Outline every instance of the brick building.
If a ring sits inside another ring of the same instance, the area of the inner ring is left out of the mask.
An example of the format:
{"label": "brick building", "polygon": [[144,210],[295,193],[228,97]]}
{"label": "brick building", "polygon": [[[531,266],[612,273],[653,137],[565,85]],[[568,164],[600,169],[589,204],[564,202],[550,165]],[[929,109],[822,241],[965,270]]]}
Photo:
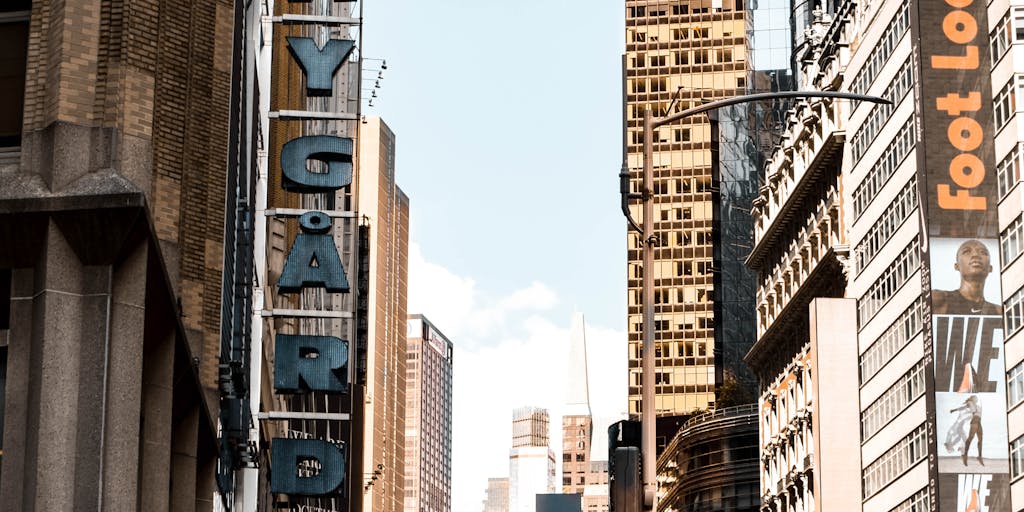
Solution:
{"label": "brick building", "polygon": [[218,365],[222,338],[233,315],[222,311],[225,266],[226,218],[233,154],[238,153],[237,138],[232,137],[232,79],[238,46],[233,1],[160,2],[147,0],[15,0],[0,5],[0,34],[5,50],[0,62],[0,321],[0,359],[3,389],[0,510],[210,510],[213,506],[217,452]]}

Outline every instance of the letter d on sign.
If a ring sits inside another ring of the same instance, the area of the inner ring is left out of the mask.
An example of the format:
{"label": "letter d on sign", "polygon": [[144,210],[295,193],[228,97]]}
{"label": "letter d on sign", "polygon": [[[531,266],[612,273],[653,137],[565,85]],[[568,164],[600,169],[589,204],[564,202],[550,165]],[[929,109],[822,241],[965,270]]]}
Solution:
{"label": "letter d on sign", "polygon": [[346,341],[330,336],[297,335],[277,334],[275,338],[274,389],[279,392],[298,393],[310,391],[322,391],[332,393],[340,393],[345,391],[347,387],[348,346]]}
{"label": "letter d on sign", "polygon": [[272,441],[271,492],[290,495],[321,496],[337,493],[345,480],[345,455],[343,447],[317,439],[296,439],[274,438]]}

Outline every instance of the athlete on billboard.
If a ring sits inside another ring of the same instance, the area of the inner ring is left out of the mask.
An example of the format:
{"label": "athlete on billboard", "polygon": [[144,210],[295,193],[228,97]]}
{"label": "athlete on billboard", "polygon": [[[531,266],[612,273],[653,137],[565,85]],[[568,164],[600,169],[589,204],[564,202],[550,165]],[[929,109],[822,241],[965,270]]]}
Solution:
{"label": "athlete on billboard", "polygon": [[[974,438],[977,437],[978,455],[978,462],[983,465],[982,447],[983,431],[981,419],[982,409],[977,397],[973,394],[967,398],[962,406],[950,410],[950,413],[961,413],[947,436],[946,447],[948,451],[962,441],[961,455],[963,464],[967,466],[968,451]],[[963,430],[969,426],[969,430],[965,436]]]}
{"label": "athlete on billboard", "polygon": [[984,297],[985,280],[993,270],[989,251],[983,243],[977,240],[967,240],[961,244],[957,250],[954,267],[960,274],[960,287],[956,290],[933,290],[932,295],[932,313],[937,314],[959,314],[998,315],[1002,313],[1000,306],[986,301]]}

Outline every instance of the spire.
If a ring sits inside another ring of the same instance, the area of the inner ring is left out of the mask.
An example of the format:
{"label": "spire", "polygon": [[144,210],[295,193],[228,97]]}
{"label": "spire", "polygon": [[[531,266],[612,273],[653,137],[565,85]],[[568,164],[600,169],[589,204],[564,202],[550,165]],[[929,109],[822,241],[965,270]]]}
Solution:
{"label": "spire", "polygon": [[565,416],[590,416],[589,393],[586,343],[584,317],[582,313],[575,312],[572,318],[569,343],[568,373],[566,409]]}

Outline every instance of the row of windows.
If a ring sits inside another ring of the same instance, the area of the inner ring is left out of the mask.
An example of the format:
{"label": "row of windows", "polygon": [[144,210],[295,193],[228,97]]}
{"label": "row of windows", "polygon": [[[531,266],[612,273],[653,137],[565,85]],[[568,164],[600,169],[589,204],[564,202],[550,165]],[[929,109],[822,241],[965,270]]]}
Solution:
{"label": "row of windows", "polygon": [[1019,144],[1014,146],[1010,153],[998,163],[996,168],[997,174],[998,195],[1001,200],[1020,179],[1021,175],[1022,160],[1024,162],[1024,145]]}
{"label": "row of windows", "polygon": [[[642,6],[628,7],[627,11],[630,18],[643,17],[647,16],[652,17],[666,16],[670,11],[672,15],[703,14],[726,11],[730,10],[730,4],[726,3],[720,4],[719,7],[709,7],[705,6],[700,2],[694,2],[696,5],[691,9],[689,4],[685,2],[672,5],[670,10],[662,9],[658,9],[653,5],[649,11],[647,6]],[[735,11],[744,11],[744,4],[743,0],[736,0],[733,5]]]}
{"label": "row of windows", "polygon": [[1011,43],[1024,41],[1024,7],[1014,7],[1001,18],[996,27],[990,34],[991,65],[994,67],[1000,59],[1007,51]]}
{"label": "row of windows", "polygon": [[1024,362],[1018,364],[1009,371],[1007,384],[1008,392],[1008,407],[1012,408],[1024,401]]}
{"label": "row of windows", "polygon": [[1001,254],[1004,267],[1016,258],[1024,249],[1024,219],[1019,215],[1000,235],[1000,242]]}
{"label": "row of windows", "polygon": [[1024,436],[1018,438],[1010,443],[1011,473],[1011,479],[1015,479],[1023,475],[1024,475]]}
{"label": "row of windows", "polygon": [[855,259],[857,271],[860,272],[871,261],[896,231],[918,206],[917,182],[916,177],[912,177],[899,194],[855,248]]}
{"label": "row of windows", "polygon": [[853,195],[854,218],[859,218],[870,203],[914,147],[916,143],[916,128],[915,119],[911,116],[886,148],[881,156],[868,172],[865,178],[858,186]]}
{"label": "row of windows", "polygon": [[1005,326],[1006,332],[1005,336],[1009,337],[1021,328],[1024,323],[1024,287],[1009,297],[1004,303]]}
{"label": "row of windows", "polygon": [[927,487],[923,488],[907,499],[892,509],[890,512],[925,512],[929,509],[930,499]]}
{"label": "row of windows", "polygon": [[[680,358],[693,359],[706,357],[709,355],[708,349],[711,344],[705,341],[683,341],[679,342],[655,342],[655,358]],[[639,343],[634,343],[629,345],[629,355],[630,359],[640,359],[642,356]],[[693,325],[689,323],[689,328],[692,329]],[[683,329],[682,324],[679,329]]]}
{"label": "row of windows", "polygon": [[871,286],[858,302],[860,325],[866,324],[889,299],[893,295],[901,288],[920,266],[919,239],[915,238]]}
{"label": "row of windows", "polygon": [[881,96],[892,103],[875,105],[853,139],[851,144],[852,160],[856,163],[874,140],[881,129],[890,118],[896,106],[912,88],[914,81],[912,60],[908,58],[902,66]]}
{"label": "row of windows", "polygon": [[925,390],[925,366],[920,362],[898,380],[877,399],[861,413],[862,440],[867,440],[880,430],[917,398],[923,395]]}
{"label": "row of windows", "polygon": [[874,461],[865,468],[862,479],[863,485],[862,489],[864,499],[871,497],[914,465],[927,457],[928,447],[925,425],[921,425]]}
{"label": "row of windows", "polygon": [[861,385],[869,380],[922,329],[922,301],[917,298],[900,316],[860,357],[859,371]]}
{"label": "row of windows", "polygon": [[996,131],[999,131],[1009,120],[1016,110],[1015,99],[1016,87],[1024,88],[1024,75],[1017,75],[1013,75],[1003,88],[996,94],[993,103],[993,118]]}
{"label": "row of windows", "polygon": [[[645,53],[638,53],[630,59],[630,69],[641,69],[647,67],[665,67],[670,65],[679,66],[692,64],[705,64],[713,62],[710,57],[714,56],[714,63],[727,63],[735,61],[741,62],[745,60],[745,56],[742,46],[712,49],[684,50],[671,51],[669,54],[649,55]],[[734,49],[738,50],[734,56]],[[671,54],[672,60],[668,59]],[[706,31],[709,29],[701,29]]]}
{"label": "row of windows", "polygon": [[864,95],[895,49],[898,43],[909,28],[909,15],[908,4],[904,2],[892,22],[883,34],[877,46],[869,56],[864,66],[852,82],[849,91]]}

